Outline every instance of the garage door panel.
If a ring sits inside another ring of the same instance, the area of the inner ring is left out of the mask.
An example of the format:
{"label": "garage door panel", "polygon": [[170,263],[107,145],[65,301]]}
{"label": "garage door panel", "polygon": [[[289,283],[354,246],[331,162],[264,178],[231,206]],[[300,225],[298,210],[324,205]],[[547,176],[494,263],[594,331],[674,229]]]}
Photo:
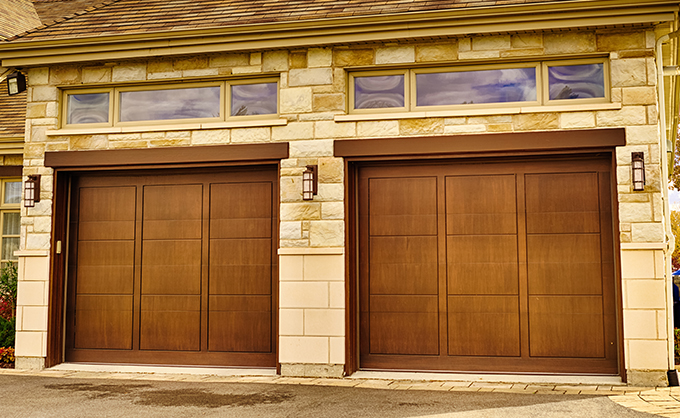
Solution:
{"label": "garage door panel", "polygon": [[599,358],[604,357],[604,331],[603,302],[601,297],[593,296],[543,296],[529,298],[529,319],[530,355],[537,357],[566,357]]}
{"label": "garage door panel", "polygon": [[136,187],[103,187],[101,188],[81,188],[79,195],[79,215],[80,223],[78,233],[78,240],[134,240],[135,223]]}
{"label": "garage door panel", "polygon": [[119,349],[128,350],[132,348],[133,308],[133,297],[126,295],[81,295],[76,298],[75,317],[74,342],[75,348],[92,349]]}
{"label": "garage door panel", "polygon": [[437,252],[437,242],[436,237],[373,237],[371,241],[371,255],[370,290],[371,294],[436,294],[438,287]]}
{"label": "garage door panel", "polygon": [[517,294],[519,285],[517,243],[517,237],[512,235],[490,236],[483,235],[479,236],[448,236],[447,241],[447,269],[449,294]]}
{"label": "garage door panel", "polygon": [[253,239],[249,240],[242,239],[238,240],[211,240],[210,257],[210,283],[209,288],[210,294],[267,294],[271,292],[271,241],[266,239]]}
{"label": "garage door panel", "polygon": [[527,235],[528,272],[529,294],[602,294],[602,269],[600,249],[600,235],[593,235],[559,234],[561,235]]}
{"label": "garage door panel", "polygon": [[271,352],[271,333],[272,325],[271,296],[249,296],[245,297],[223,296],[210,296],[210,317],[208,343],[210,351],[251,352]]}
{"label": "garage door panel", "polygon": [[446,212],[447,234],[517,234],[516,204],[515,175],[506,175],[504,176],[459,176],[446,178]]}
{"label": "garage door panel", "polygon": [[203,194],[202,185],[164,185],[160,186],[144,186],[144,214],[143,239],[179,239],[202,238],[202,208]]}
{"label": "garage door panel", "polygon": [[439,353],[438,316],[438,302],[436,296],[371,296],[370,301],[370,352],[374,354],[402,354],[435,355]]}
{"label": "garage door panel", "polygon": [[163,241],[152,241],[144,240],[142,254],[142,294],[199,294],[201,286],[201,241],[193,240],[177,241],[173,240]]}
{"label": "garage door panel", "polygon": [[370,223],[370,235],[436,235],[437,229],[436,178],[385,178],[383,179],[370,179],[369,183],[370,195],[369,201]]}
{"label": "garage door panel", "polygon": [[494,296],[472,297],[448,296],[448,354],[462,356],[520,356],[519,307],[519,300],[517,296]]}
{"label": "garage door panel", "polygon": [[76,286],[78,294],[132,294],[134,277],[134,241],[82,241],[78,243]]}
{"label": "garage door panel", "polygon": [[211,238],[270,238],[272,230],[271,211],[272,187],[270,183],[235,183],[231,184],[211,184],[210,212],[210,232]]}
{"label": "garage door panel", "polygon": [[195,351],[200,349],[200,333],[201,311],[200,296],[193,296],[184,295],[180,296],[142,296],[141,301],[140,330],[140,349],[161,350]]}

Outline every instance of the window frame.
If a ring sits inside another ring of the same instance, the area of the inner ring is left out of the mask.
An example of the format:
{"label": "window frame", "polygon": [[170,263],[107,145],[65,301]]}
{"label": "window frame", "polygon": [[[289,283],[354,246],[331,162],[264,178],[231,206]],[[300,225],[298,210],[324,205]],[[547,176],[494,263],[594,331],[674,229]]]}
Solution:
{"label": "window frame", "polygon": [[[121,127],[171,125],[176,125],[198,123],[216,123],[240,120],[257,120],[278,119],[280,115],[280,77],[260,77],[256,78],[225,80],[218,80],[199,82],[184,82],[149,84],[142,84],[80,89],[74,88],[62,89],[61,94],[61,101],[60,128],[65,129],[83,129]],[[220,117],[204,118],[171,119],[136,121],[120,121],[120,107],[121,103],[120,94],[124,92],[139,91],[171,90],[176,89],[190,88],[213,87],[220,86]],[[264,84],[267,83],[276,83],[277,87],[276,102],[276,113],[271,114],[257,115],[231,116],[230,104],[231,100],[231,85],[256,84]],[[69,95],[86,94],[90,93],[109,93],[109,123],[103,123],[71,124],[67,123]]]}
{"label": "window frame", "polygon": [[[0,186],[2,189],[0,193],[0,265],[4,266],[10,263],[17,263],[19,259],[7,259],[9,260],[2,259],[2,254],[3,242],[5,238],[20,238],[20,232],[16,235],[5,235],[4,231],[5,213],[15,213],[19,214],[19,218],[22,216],[20,215],[21,209],[21,200],[17,203],[13,203],[11,204],[5,203],[6,191],[6,184],[9,183],[16,182],[20,184],[20,193],[23,189],[22,178],[16,177],[18,178],[6,178],[0,179]],[[11,257],[13,257],[12,253]]]}
{"label": "window frame", "polygon": [[[584,58],[573,58],[537,60],[526,62],[509,62],[494,64],[468,64],[441,66],[425,66],[397,69],[388,69],[348,71],[348,114],[369,114],[448,111],[449,110],[505,108],[532,107],[543,107],[603,103],[611,103],[611,90],[610,65],[608,57],[588,57]],[[505,102],[474,104],[465,104],[422,106],[417,106],[417,90],[416,75],[430,73],[477,71],[518,68],[531,68],[536,67],[536,100],[523,102]],[[549,100],[548,68],[556,66],[583,65],[589,64],[603,64],[605,97],[597,98],[585,98]],[[387,108],[355,109],[355,90],[354,77],[359,76],[366,76],[394,75],[405,73],[405,106],[401,108]]]}

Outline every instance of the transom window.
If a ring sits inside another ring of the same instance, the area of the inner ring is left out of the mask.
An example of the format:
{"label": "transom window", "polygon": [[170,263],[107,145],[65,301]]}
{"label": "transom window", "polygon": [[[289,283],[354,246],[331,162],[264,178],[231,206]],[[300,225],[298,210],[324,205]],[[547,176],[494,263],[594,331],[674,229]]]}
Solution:
{"label": "transom window", "polygon": [[357,72],[350,74],[350,108],[353,113],[387,112],[417,110],[435,110],[461,106],[491,107],[525,105],[545,105],[609,101],[609,79],[604,75],[608,72],[605,59],[580,60],[491,65]]}
{"label": "transom window", "polygon": [[2,196],[0,203],[0,229],[1,233],[0,242],[0,265],[4,266],[10,262],[15,263],[18,259],[13,253],[19,249],[20,231],[20,208],[22,184],[20,179],[4,179],[0,181],[2,189],[0,192]]}
{"label": "transom window", "polygon": [[70,127],[79,126],[98,127],[169,123],[167,122],[184,123],[198,121],[218,122],[234,118],[265,118],[278,115],[278,79],[257,79],[169,85],[121,87],[64,91],[65,97],[63,108],[63,125]]}

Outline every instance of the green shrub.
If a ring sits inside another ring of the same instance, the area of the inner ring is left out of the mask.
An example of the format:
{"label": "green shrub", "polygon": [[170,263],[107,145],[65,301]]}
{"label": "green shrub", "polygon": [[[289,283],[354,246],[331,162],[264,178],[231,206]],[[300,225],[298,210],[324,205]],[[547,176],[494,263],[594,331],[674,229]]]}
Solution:
{"label": "green shrub", "polygon": [[5,347],[14,347],[15,343],[15,318],[7,319],[0,317],[0,348]]}
{"label": "green shrub", "polygon": [[0,348],[0,367],[5,366],[13,366],[13,365],[15,361],[15,353],[14,348],[10,347],[6,347],[8,348]]}
{"label": "green shrub", "polygon": [[8,319],[14,317],[16,313],[17,292],[18,278],[16,265],[12,263],[3,267],[0,271],[0,300],[4,313],[3,318]]}

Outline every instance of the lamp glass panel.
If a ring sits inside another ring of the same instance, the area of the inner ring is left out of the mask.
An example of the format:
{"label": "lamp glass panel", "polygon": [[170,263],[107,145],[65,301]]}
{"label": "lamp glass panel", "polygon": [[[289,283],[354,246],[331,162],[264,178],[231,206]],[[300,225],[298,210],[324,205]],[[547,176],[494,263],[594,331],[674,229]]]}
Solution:
{"label": "lamp glass panel", "polygon": [[109,123],[109,93],[89,93],[87,94],[74,94],[68,95],[67,106],[67,124]]}
{"label": "lamp glass panel", "polygon": [[20,203],[21,199],[21,184],[20,180],[15,182],[5,182],[4,199],[4,204],[16,204]]}
{"label": "lamp glass panel", "polygon": [[278,114],[278,88],[277,83],[265,83],[234,85],[231,86],[231,116],[263,115],[274,114]]}
{"label": "lamp glass panel", "polygon": [[211,87],[187,88],[158,90],[126,91],[120,93],[120,122],[164,120],[210,118],[220,117],[220,86]]}
{"label": "lamp glass panel", "polygon": [[549,100],[562,100],[592,98],[605,98],[604,67],[604,63],[597,63],[595,64],[559,66],[548,66]]}
{"label": "lamp glass panel", "polygon": [[8,92],[10,95],[17,94],[19,89],[18,86],[18,82],[16,78],[8,78]]}
{"label": "lamp glass panel", "polygon": [[536,79],[536,67],[516,68],[489,70],[430,73],[422,73],[416,74],[416,100],[417,106],[433,106],[492,103],[524,102],[537,100]]}
{"label": "lamp glass panel", "polygon": [[389,108],[405,107],[404,74],[399,75],[377,76],[364,76],[354,77],[354,97],[355,101],[354,105],[354,109]]}

